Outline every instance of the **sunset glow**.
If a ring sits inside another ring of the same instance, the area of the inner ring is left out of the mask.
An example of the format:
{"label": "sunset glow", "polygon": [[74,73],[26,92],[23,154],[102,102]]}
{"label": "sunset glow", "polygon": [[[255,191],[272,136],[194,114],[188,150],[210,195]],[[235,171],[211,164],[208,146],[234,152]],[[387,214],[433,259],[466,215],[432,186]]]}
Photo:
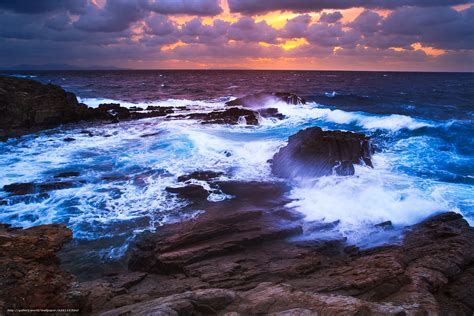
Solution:
{"label": "sunset glow", "polygon": [[[474,18],[474,6],[470,0],[442,1],[428,5],[422,1],[411,1],[408,7],[404,1],[375,5],[362,1],[352,8],[350,1],[344,1],[333,7],[310,1],[292,2],[278,0],[261,3],[244,0],[183,0],[179,1],[133,0],[78,0],[56,5],[44,1],[35,8],[26,10],[20,5],[0,5],[1,23],[1,66],[24,63],[31,64],[57,62],[80,65],[88,62],[128,68],[242,68],[285,69],[289,67],[317,69],[386,70],[472,70],[474,34],[472,22]],[[39,61],[38,57],[52,51],[61,51],[62,55],[54,56],[50,53]],[[81,49],[69,50],[70,45],[75,45]],[[305,60],[304,64],[295,59]]]}

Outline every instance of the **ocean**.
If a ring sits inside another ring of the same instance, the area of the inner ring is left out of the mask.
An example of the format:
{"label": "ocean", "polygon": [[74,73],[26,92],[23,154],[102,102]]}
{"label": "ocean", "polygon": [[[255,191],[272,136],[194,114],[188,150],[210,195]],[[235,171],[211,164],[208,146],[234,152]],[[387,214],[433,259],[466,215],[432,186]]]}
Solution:
{"label": "ocean", "polygon": [[[453,211],[461,213],[474,225],[474,73],[341,72],[319,71],[285,71],[175,70],[125,71],[55,71],[7,73],[14,76],[27,77],[46,83],[54,83],[77,95],[80,101],[92,107],[111,102],[127,107],[168,106],[187,106],[198,112],[223,108],[226,102],[240,96],[262,92],[292,92],[309,101],[304,105],[290,105],[278,102],[267,105],[279,109],[286,119],[261,118],[259,126],[235,125],[203,125],[191,119],[170,120],[152,118],[108,124],[79,124],[57,127],[0,143],[0,188],[7,184],[23,182],[38,182],[64,171],[80,171],[80,185],[27,199],[16,199],[0,189],[0,199],[6,201],[0,208],[0,222],[24,227],[52,223],[64,223],[73,230],[75,239],[91,251],[90,258],[107,261],[121,258],[134,237],[141,232],[158,230],[162,224],[193,218],[205,210],[183,211],[189,203],[166,192],[165,187],[178,185],[177,176],[200,170],[222,171],[221,181],[282,181],[271,174],[268,161],[287,140],[289,136],[307,127],[318,126],[328,130],[345,130],[363,133],[370,136],[377,150],[373,157],[374,169],[356,165],[356,175],[347,177],[333,176],[291,182],[288,206],[304,214],[306,221],[338,222],[332,233],[347,239],[349,244],[367,247],[395,241],[397,236],[374,234],[374,225],[386,221],[401,229],[438,212]],[[214,190],[205,182],[197,182],[212,191],[208,199],[216,202],[233,198],[218,190]],[[63,142],[66,137],[74,138],[75,142]],[[327,238],[315,235],[308,238]]]}

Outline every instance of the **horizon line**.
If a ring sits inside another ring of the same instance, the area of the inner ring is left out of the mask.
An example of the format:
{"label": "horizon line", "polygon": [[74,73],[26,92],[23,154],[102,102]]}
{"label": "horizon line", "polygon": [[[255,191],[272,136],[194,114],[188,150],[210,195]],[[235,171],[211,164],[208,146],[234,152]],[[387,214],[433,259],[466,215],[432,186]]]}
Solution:
{"label": "horizon line", "polygon": [[71,68],[57,69],[26,69],[0,68],[0,71],[17,72],[27,72],[50,71],[298,71],[302,72],[306,71],[325,72],[380,72],[403,73],[474,73],[474,70],[469,71],[431,70],[374,70],[366,69],[362,70],[340,69],[269,69],[247,68],[171,68],[122,68],[118,67],[106,68],[86,68],[87,66],[83,69],[75,69]]}

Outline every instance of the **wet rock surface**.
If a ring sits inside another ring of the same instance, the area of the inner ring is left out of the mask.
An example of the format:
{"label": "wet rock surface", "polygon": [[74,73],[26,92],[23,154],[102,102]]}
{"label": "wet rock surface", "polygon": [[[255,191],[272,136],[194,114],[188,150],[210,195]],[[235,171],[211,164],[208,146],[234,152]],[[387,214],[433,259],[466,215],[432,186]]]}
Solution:
{"label": "wet rock surface", "polygon": [[[438,215],[408,229],[401,245],[386,246],[367,250],[348,249],[343,242],[330,242],[310,243],[287,238],[299,234],[298,220],[275,214],[260,210],[239,210],[223,216],[222,209],[203,215],[195,221],[167,226],[160,232],[146,236],[139,240],[130,257],[130,269],[149,272],[142,282],[131,288],[130,292],[141,293],[144,288],[150,289],[151,280],[175,280],[189,292],[171,293],[154,286],[155,295],[159,295],[160,299],[150,299],[109,311],[107,315],[129,312],[139,314],[144,314],[153,310],[166,310],[170,313],[221,314],[232,312],[238,315],[261,314],[283,315],[340,314],[366,314],[411,315],[445,313],[469,314],[473,312],[472,300],[474,289],[471,285],[474,277],[474,230],[459,214],[449,213]],[[210,301],[223,303],[216,305],[202,302],[202,292]]]}
{"label": "wet rock surface", "polygon": [[272,101],[281,101],[290,104],[296,105],[301,104],[305,104],[306,102],[304,99],[294,94],[282,92],[275,92],[273,93],[259,93],[242,97],[231,101],[226,102],[226,106],[240,106],[252,108],[257,108],[265,106],[266,103]]}
{"label": "wet rock surface", "polygon": [[[236,182],[215,181],[222,191],[237,198],[216,203],[201,204],[206,212],[192,220],[164,226],[155,232],[144,233],[130,248],[126,258],[129,266],[113,270],[94,280],[78,282],[69,274],[60,270],[55,252],[71,237],[70,231],[61,225],[46,225],[25,230],[0,227],[2,288],[6,289],[0,296],[4,306],[21,306],[21,302],[43,307],[50,303],[79,309],[86,314],[103,312],[107,315],[160,313],[201,315],[233,313],[237,315],[262,314],[286,315],[290,314],[405,314],[409,315],[447,313],[469,314],[473,313],[474,281],[474,229],[457,213],[440,214],[406,229],[402,244],[362,250],[349,246],[342,240],[307,240],[299,238],[304,234],[302,216],[286,208],[288,187],[284,183]],[[334,222],[313,226],[312,233],[324,230]],[[8,293],[15,293],[22,301],[12,300]],[[31,282],[41,281],[44,286],[33,286]]]}
{"label": "wet rock surface", "polygon": [[272,162],[272,171],[275,175],[286,178],[301,177],[314,177],[330,175],[334,173],[338,175],[353,175],[355,171],[353,164],[364,164],[372,168],[371,155],[373,152],[368,138],[362,134],[339,131],[324,131],[318,127],[311,127],[300,131],[296,134],[289,137],[287,145],[279,150],[273,157]]}

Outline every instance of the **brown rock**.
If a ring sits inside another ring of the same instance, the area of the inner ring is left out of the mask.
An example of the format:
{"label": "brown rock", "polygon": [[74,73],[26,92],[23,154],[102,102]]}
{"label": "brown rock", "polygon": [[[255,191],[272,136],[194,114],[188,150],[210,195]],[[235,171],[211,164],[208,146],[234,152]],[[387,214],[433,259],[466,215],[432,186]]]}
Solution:
{"label": "brown rock", "polygon": [[334,131],[324,131],[318,127],[312,127],[300,131],[296,134],[289,137],[288,144],[282,148],[274,156],[272,162],[272,172],[276,175],[286,178],[291,178],[296,176],[309,177],[313,177],[329,175],[335,173],[339,175],[354,175],[354,169],[353,164],[359,164],[363,162],[368,166],[372,167],[371,157],[372,151],[369,140],[365,135],[350,132]]}
{"label": "brown rock", "polygon": [[4,302],[6,308],[27,308],[31,309],[40,308],[77,308],[77,302],[71,299],[68,294],[73,279],[71,275],[62,271],[59,267],[59,260],[55,253],[67,242],[72,239],[72,232],[63,225],[52,224],[25,229],[10,229],[6,226],[0,226],[0,301]]}

